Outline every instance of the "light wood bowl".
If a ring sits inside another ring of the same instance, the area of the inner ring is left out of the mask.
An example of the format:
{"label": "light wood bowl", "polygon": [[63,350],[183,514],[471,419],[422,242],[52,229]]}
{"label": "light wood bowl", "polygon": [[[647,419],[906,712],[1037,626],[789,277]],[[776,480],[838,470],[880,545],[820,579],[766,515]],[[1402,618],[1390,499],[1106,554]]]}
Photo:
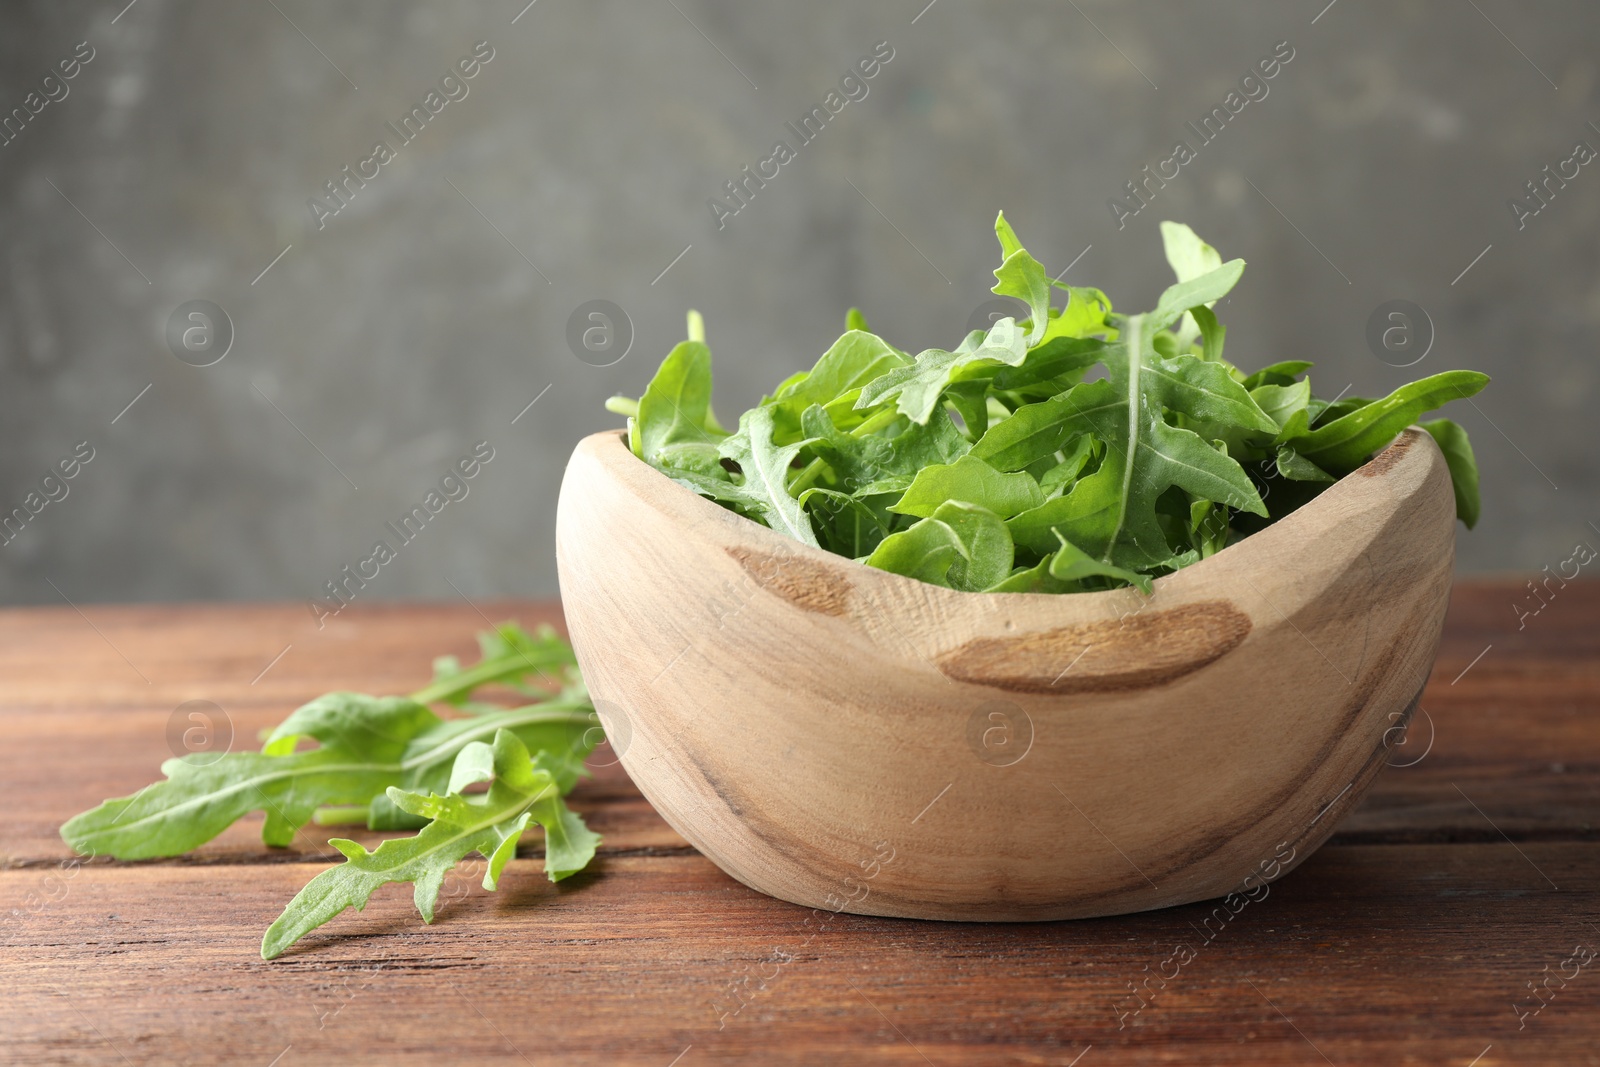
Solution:
{"label": "light wood bowl", "polygon": [[1208,559],[1156,581],[1150,599],[1133,590],[1064,595],[960,593],[891,574],[797,543],[697,496],[635,458],[615,431],[590,436],[574,449],[561,490],[556,537],[562,599],[579,663],[625,769],[664,819],[723,870],[752,888],[796,904],[866,914],[952,920],[1046,920],[1125,913],[1247,892],[1293,868],[1326,839],[1385,763],[1419,699],[1437,648],[1452,577],[1455,515],[1448,469],[1432,438],[1415,427],[1305,507]]}

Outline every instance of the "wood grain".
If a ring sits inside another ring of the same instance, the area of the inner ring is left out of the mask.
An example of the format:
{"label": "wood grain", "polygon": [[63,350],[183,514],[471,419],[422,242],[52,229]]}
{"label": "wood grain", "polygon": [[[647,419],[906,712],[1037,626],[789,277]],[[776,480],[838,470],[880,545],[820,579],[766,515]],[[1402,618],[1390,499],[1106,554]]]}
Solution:
{"label": "wood grain", "polygon": [[[1037,924],[955,924],[822,915],[762,896],[723,875],[658,819],[615,766],[580,786],[576,802],[607,837],[595,871],[552,887],[526,847],[491,895],[461,876],[447,884],[436,924],[423,926],[404,887],[390,887],[269,965],[256,956],[262,929],[321,864],[326,832],[268,852],[246,827],[188,860],[68,867],[54,826],[105,796],[134,791],[156,776],[169,712],[185,699],[215,699],[245,738],[328,688],[405,693],[424,682],[432,655],[469,652],[485,618],[558,619],[553,604],[354,608],[321,634],[298,607],[84,607],[0,611],[0,780],[8,817],[0,827],[0,1062],[39,1063],[440,1063],[672,1064],[749,1063],[1026,1064],[1210,1064],[1458,1064],[1499,1065],[1594,1064],[1600,1044],[1600,975],[1591,964],[1521,1028],[1514,1007],[1579,945],[1600,949],[1600,585],[1574,583],[1519,631],[1520,579],[1457,585],[1436,666],[1397,764],[1413,760],[1431,722],[1433,745],[1414,765],[1388,767],[1324,849],[1221,925],[1205,903],[1120,918]],[[1182,943],[1196,955],[1140,1012],[1131,992]],[[252,686],[251,680],[289,642],[294,648]]]}
{"label": "wood grain", "polygon": [[1388,761],[1430,672],[1448,602],[1456,518],[1446,461],[1427,432],[1412,427],[1359,471],[1265,530],[1155,582],[1149,597],[1131,589],[1064,595],[962,593],[854,563],[755,524],[680,486],[633,456],[617,433],[594,434],[576,446],[563,483],[557,522],[558,569],[574,647],[599,709],[629,726],[623,766],[667,822],[725,871],[756,889],[798,904],[876,915],[947,920],[1041,920],[1121,914],[1218,897],[1278,876],[1313,852]]}

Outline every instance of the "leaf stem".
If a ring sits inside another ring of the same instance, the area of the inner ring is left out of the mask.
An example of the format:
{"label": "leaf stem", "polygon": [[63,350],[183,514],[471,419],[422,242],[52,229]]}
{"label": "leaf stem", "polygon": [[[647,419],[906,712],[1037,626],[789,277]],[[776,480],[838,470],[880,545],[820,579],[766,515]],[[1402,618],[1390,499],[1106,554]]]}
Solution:
{"label": "leaf stem", "polygon": [[899,416],[897,408],[887,407],[864,420],[860,424],[849,431],[851,436],[861,437],[874,432],[894,421]]}
{"label": "leaf stem", "polygon": [[315,824],[321,826],[364,824],[368,821],[369,809],[367,805],[350,805],[348,806],[328,806],[317,808],[313,813],[312,819]]}
{"label": "leaf stem", "polygon": [[[871,433],[892,422],[899,414],[895,408],[887,408],[872,415],[850,430],[849,435],[856,437],[861,437]],[[817,458],[805,467],[789,485],[789,491],[796,496],[813,485],[827,465],[821,458]]]}
{"label": "leaf stem", "polygon": [[547,678],[543,664],[521,651],[514,654],[483,661],[454,675],[425,687],[411,694],[409,699],[424,705],[440,702],[447,702],[464,695],[481,685],[517,677],[532,670]]}

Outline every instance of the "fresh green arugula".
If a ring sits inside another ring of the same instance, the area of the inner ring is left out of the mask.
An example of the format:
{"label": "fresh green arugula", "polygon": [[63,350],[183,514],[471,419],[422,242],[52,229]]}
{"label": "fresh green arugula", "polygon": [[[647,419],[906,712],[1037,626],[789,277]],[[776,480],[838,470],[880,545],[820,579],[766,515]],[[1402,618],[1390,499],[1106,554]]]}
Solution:
{"label": "fresh green arugula", "polygon": [[[488,858],[483,887],[492,891],[530,821],[537,821],[546,833],[545,869],[550,880],[558,881],[582,870],[593,857],[599,839],[561,800],[560,768],[552,767],[545,751],[532,758],[523,742],[511,730],[499,729],[492,743],[470,741],[457,755],[445,795],[415,793],[389,786],[388,796],[397,807],[428,822],[414,837],[387,840],[370,852],[357,842],[334,838],[328,842],[346,856],[346,863],[323,872],[306,885],[265,933],[261,951],[263,958],[272,960],[299,939],[351,907],[362,910],[374,890],[390,882],[415,882],[414,901],[424,920],[431,923],[437,895],[447,873],[474,851]],[[467,795],[467,786],[492,781],[487,793]]]}
{"label": "fresh green arugula", "polygon": [[[1213,309],[1237,285],[1246,264],[1222,256],[1184,224],[1161,223],[1166,257],[1177,278],[1148,312],[1124,316],[1100,290],[1057,283],[1024,248],[1002,213],[995,223],[1002,259],[992,292],[1026,304],[1026,318],[1003,317],[949,349],[930,348],[912,356],[869,331],[864,315],[851,308],[844,333],[809,371],[794,373],[725,432],[711,414],[712,369],[701,318],[690,312],[690,338],[673,349],[639,401],[614,397],[606,407],[629,417],[628,440],[635,454],[681,484],[795,540],[923,581],[965,591],[1065,593],[1138,585],[1208,556],[1292,511],[1359,466],[1425,413],[1481,391],[1488,377],[1457,369],[1409,383],[1383,399],[1314,397],[1305,360],[1284,360],[1248,374],[1222,357],[1226,334]],[[1444,454],[1454,485],[1458,516],[1470,529],[1480,514],[1477,467],[1465,430],[1448,419],[1422,423]]]}
{"label": "fresh green arugula", "polygon": [[[79,853],[131,860],[174,856],[199,848],[249,812],[264,811],[263,840],[270,846],[287,846],[307,824],[364,823],[373,830],[419,830],[413,837],[387,841],[372,852],[344,839],[330,841],[348,861],[314,878],[269,931],[261,949],[267,959],[350,906],[361,909],[373,890],[388,881],[415,881],[418,908],[428,922],[440,884],[453,865],[476,850],[490,859],[484,887],[491,890],[531,819],[545,829],[546,873],[556,881],[585,867],[599,839],[561,801],[585,772],[582,764],[602,734],[569,645],[547,626],[532,634],[508,622],[478,636],[482,658],[465,668],[453,656],[435,659],[433,683],[405,698],[338,692],[325,695],[297,709],[268,735],[261,752],[186,755],[163,763],[164,780],[80,814],[61,826],[62,838]],[[474,698],[488,687],[527,702],[512,708]],[[452,718],[440,717],[428,705],[452,709]],[[465,791],[491,781],[487,794]]]}

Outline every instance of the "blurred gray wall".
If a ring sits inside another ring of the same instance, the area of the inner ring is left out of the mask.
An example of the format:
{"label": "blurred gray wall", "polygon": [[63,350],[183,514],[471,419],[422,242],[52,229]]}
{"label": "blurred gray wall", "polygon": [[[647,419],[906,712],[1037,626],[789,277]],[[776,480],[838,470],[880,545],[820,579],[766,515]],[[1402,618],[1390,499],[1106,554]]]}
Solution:
{"label": "blurred gray wall", "polygon": [[[1319,392],[1379,393],[1419,374],[1466,366],[1495,376],[1489,391],[1449,412],[1470,429],[1483,469],[1485,519],[1457,543],[1462,570],[1537,569],[1599,534],[1596,435],[1600,165],[1586,166],[1520,229],[1506,202],[1583,140],[1600,148],[1599,5],[1571,0],[1336,0],[1205,2],[786,3],[721,0],[496,0],[492,3],[6,3],[0,26],[0,107],[22,107],[84,40],[95,56],[0,149],[0,499],[9,511],[83,441],[95,456],[0,554],[0,600],[10,603],[312,597],[484,440],[495,456],[361,595],[372,599],[554,593],[553,512],[565,459],[577,438],[619,422],[601,408],[610,393],[638,394],[694,307],[704,312],[717,362],[718,408],[730,416],[824,350],[854,303],[901,348],[952,344],[992,285],[994,212],[1004,207],[1032,252],[1072,282],[1104,287],[1124,310],[1147,305],[1168,281],[1156,223],[1179,218],[1250,269],[1222,312],[1237,363],[1312,358]],[[1106,202],[1179,139],[1282,40],[1295,56],[1214,141],[1119,229]],[[720,232],[706,201],[759,160],[881,40],[894,57]],[[1422,364],[1395,370],[1364,339],[1370,313],[1393,298],[1420,304],[1437,334]],[[196,299],[224,308],[235,336],[223,360],[202,368],[176,358],[166,335],[173,310]],[[568,317],[596,298],[623,308],[634,333],[627,356],[579,359],[568,343]],[[481,40],[494,55],[408,144],[389,131]],[[317,220],[307,203],[384,140],[398,150],[337,214]]]}

